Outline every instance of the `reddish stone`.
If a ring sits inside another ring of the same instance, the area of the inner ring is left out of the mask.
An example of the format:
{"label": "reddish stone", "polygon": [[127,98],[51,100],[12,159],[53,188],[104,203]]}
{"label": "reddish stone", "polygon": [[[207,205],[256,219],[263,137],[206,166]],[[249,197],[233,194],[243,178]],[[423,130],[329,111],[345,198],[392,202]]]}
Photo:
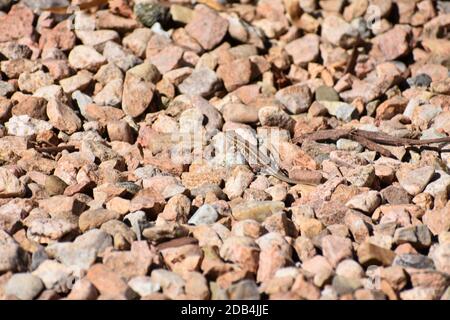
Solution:
{"label": "reddish stone", "polygon": [[105,295],[110,297],[126,299],[131,299],[137,295],[118,274],[106,266],[102,264],[95,264],[89,269],[86,277],[95,287],[99,291],[101,295]]}
{"label": "reddish stone", "polygon": [[52,29],[41,29],[41,36],[39,42],[39,48],[43,50],[48,49],[54,48],[58,48],[62,50],[70,50],[74,47],[76,40],[75,34],[71,30],[72,25],[70,20],[64,20],[58,24]]}
{"label": "reddish stone", "polygon": [[0,42],[12,41],[31,36],[33,32],[33,27],[34,15],[31,9],[25,6],[21,5],[14,5],[11,9],[8,14],[0,17]]}

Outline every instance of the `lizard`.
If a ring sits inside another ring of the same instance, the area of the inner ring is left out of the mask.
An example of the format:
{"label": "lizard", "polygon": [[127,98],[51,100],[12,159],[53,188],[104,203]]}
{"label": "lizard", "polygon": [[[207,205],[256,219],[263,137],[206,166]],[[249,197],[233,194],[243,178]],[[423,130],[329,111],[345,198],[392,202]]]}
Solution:
{"label": "lizard", "polygon": [[280,180],[290,184],[317,185],[317,184],[306,181],[301,181],[292,179],[287,176],[283,169],[279,168],[275,161],[268,156],[261,152],[259,152],[257,146],[252,144],[237,133],[233,133],[227,132],[225,135],[227,143],[231,145],[235,145],[237,149],[244,157],[249,165],[256,159],[258,165],[263,165],[266,172],[270,175]]}

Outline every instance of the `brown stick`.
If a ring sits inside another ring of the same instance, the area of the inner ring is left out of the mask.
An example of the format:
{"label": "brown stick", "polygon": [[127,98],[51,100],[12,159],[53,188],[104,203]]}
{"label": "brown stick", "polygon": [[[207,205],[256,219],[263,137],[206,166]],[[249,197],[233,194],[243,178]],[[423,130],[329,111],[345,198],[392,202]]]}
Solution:
{"label": "brown stick", "polygon": [[394,155],[390,151],[380,145],[399,146],[423,146],[438,143],[450,143],[450,137],[431,139],[427,139],[421,140],[417,139],[401,138],[394,137],[384,133],[355,129],[332,129],[330,130],[323,130],[293,138],[293,143],[302,143],[306,140],[315,141],[337,140],[343,138],[351,139],[359,143],[368,149],[379,153],[384,156],[391,157]]}
{"label": "brown stick", "polygon": [[352,135],[349,136],[355,141],[359,143],[363,146],[370,150],[375,151],[386,157],[393,157],[393,155],[390,151],[376,143],[362,136],[352,134]]}
{"label": "brown stick", "polygon": [[345,74],[349,73],[353,75],[357,60],[359,54],[357,45],[355,45],[352,50],[352,52],[349,60],[346,66],[346,68],[344,72],[344,74]]}
{"label": "brown stick", "polygon": [[71,145],[65,145],[67,146],[62,146],[44,147],[38,147],[34,149],[37,151],[43,153],[56,153],[60,152],[64,150],[68,150],[70,152],[77,150],[77,149],[75,146]]}

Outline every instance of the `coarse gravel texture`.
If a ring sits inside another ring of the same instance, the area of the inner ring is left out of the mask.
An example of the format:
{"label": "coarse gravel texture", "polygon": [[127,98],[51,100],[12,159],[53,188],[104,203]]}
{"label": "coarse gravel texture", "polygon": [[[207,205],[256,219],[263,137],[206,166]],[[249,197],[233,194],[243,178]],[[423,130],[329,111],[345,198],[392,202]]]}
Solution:
{"label": "coarse gravel texture", "polygon": [[[433,139],[450,136],[450,2],[427,0],[293,0],[189,1],[114,0],[106,1],[70,0],[0,1],[0,299],[144,299],[231,299],[450,300],[450,143],[411,147],[406,145],[384,146],[393,156],[388,158],[352,140],[292,142],[294,138],[325,129],[356,129],[384,133],[397,138]],[[293,180],[315,182],[290,184],[268,174],[263,164],[252,163],[242,150],[226,143],[225,132],[235,132],[252,144],[269,148],[277,165]],[[73,14],[62,14],[54,8],[72,4],[82,7]]]}

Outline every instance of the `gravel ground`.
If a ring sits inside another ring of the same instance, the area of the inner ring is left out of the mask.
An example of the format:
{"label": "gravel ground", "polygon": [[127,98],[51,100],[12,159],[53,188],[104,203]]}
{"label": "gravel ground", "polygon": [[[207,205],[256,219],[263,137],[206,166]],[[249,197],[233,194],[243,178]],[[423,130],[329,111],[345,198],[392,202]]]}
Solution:
{"label": "gravel ground", "polygon": [[[0,1],[0,299],[343,299],[384,299],[395,300],[450,299],[450,141],[422,146],[370,144],[351,135],[319,140],[307,136],[326,129],[363,130],[395,139],[436,139],[450,136],[450,2],[426,0],[260,0],[222,1],[76,0]],[[248,156],[253,147],[269,151],[269,163]],[[226,132],[237,134],[248,143],[241,147],[227,140]]]}

